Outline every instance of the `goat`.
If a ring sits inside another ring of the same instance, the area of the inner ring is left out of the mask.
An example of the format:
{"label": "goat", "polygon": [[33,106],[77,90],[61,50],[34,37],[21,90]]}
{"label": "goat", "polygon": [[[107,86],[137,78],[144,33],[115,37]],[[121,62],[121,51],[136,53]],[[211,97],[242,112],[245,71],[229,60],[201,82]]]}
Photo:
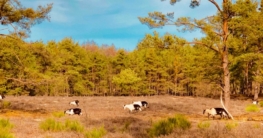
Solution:
{"label": "goat", "polygon": [[137,104],[128,104],[123,106],[125,111],[126,107],[127,108],[130,110],[130,114],[133,110],[139,111],[137,110],[141,111],[141,106]]}
{"label": "goat", "polygon": [[141,106],[142,107],[147,108],[148,107],[148,103],[145,101],[134,101],[133,104],[137,104]]}
{"label": "goat", "polygon": [[256,99],[257,100],[253,99],[252,104],[258,105],[258,100]]}
{"label": "goat", "polygon": [[0,100],[4,99],[6,97],[2,94],[0,94]]}
{"label": "goat", "polygon": [[79,102],[80,101],[76,100],[68,103],[70,104],[68,105],[74,105],[79,106]]}
{"label": "goat", "polygon": [[208,120],[211,114],[212,118],[213,117],[214,120],[215,116],[216,115],[220,115],[222,119],[223,118],[228,118],[226,119],[230,118],[228,114],[224,108],[209,108],[211,109],[207,109],[203,110],[203,114],[206,114],[207,112],[208,116]]}
{"label": "goat", "polygon": [[65,111],[64,110],[64,114],[74,115],[75,114],[82,115],[81,109],[79,108],[73,108],[69,109]]}

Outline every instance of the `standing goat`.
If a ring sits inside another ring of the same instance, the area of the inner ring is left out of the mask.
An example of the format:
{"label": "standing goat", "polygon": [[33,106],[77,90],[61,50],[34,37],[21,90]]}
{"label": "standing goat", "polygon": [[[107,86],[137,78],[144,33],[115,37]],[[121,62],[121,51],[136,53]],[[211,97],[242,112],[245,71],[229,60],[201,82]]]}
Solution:
{"label": "standing goat", "polygon": [[148,103],[145,101],[134,101],[133,104],[137,104],[141,106],[142,107],[147,108],[148,107]]}
{"label": "standing goat", "polygon": [[79,106],[79,102],[80,101],[76,100],[68,103],[70,104],[68,105],[74,105]]}
{"label": "standing goat", "polygon": [[226,119],[230,118],[228,114],[224,108],[212,108],[208,109],[205,109],[203,112],[203,114],[208,114],[208,120],[210,116],[210,114],[213,118],[214,120],[215,116],[216,115],[220,115],[222,119],[223,118],[228,118]]}
{"label": "standing goat", "polygon": [[6,97],[2,94],[0,94],[0,100],[4,99]]}

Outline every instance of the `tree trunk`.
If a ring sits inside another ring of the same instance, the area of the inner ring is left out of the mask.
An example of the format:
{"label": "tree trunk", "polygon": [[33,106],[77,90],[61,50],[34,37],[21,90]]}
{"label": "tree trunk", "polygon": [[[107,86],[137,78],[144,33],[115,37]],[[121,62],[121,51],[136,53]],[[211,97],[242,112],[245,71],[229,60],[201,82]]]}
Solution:
{"label": "tree trunk", "polygon": [[[256,81],[255,80],[254,94],[254,100],[258,100],[258,96],[260,91],[260,83]],[[259,75],[259,68],[258,70],[257,68],[256,75],[255,77],[257,78]]]}
{"label": "tree trunk", "polygon": [[223,79],[224,81],[224,102],[225,106],[228,110],[229,107],[230,97],[230,76],[229,67],[228,54],[227,39],[229,34],[228,29],[228,22],[229,14],[227,8],[229,8],[228,2],[230,2],[227,0],[223,0],[223,40],[222,55],[222,59],[223,63],[222,63],[224,75]]}
{"label": "tree trunk", "polygon": [[224,78],[223,76],[224,82],[224,103],[226,108],[228,109],[230,100],[230,74],[228,64],[229,64],[228,61],[228,56],[227,51],[222,52],[224,53],[223,58],[223,64]]}

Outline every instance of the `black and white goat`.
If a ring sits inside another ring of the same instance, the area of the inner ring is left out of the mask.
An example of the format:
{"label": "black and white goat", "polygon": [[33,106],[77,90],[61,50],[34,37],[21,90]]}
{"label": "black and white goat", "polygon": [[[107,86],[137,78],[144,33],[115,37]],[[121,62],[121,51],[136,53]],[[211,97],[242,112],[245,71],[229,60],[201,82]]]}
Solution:
{"label": "black and white goat", "polygon": [[79,102],[80,101],[76,100],[68,103],[70,104],[68,105],[74,105],[79,106]]}
{"label": "black and white goat", "polygon": [[133,104],[137,104],[141,106],[142,107],[147,108],[148,106],[148,102],[144,101],[134,101]]}
{"label": "black and white goat", "polygon": [[6,97],[2,94],[0,94],[0,100],[4,99]]}
{"label": "black and white goat", "polygon": [[69,109],[65,111],[64,110],[64,114],[75,115],[73,114],[82,115],[81,109],[79,108],[72,108],[70,109]]}
{"label": "black and white goat", "polygon": [[211,109],[207,109],[203,110],[203,114],[208,114],[208,120],[210,116],[210,114],[213,118],[214,120],[215,116],[215,115],[219,115],[222,117],[220,118],[225,118],[229,119],[230,118],[228,114],[224,108],[209,108]]}
{"label": "black and white goat", "polygon": [[124,110],[128,108],[130,112],[130,113],[134,110],[139,111],[137,110],[141,111],[141,106],[137,104],[128,104],[123,106],[124,108]]}

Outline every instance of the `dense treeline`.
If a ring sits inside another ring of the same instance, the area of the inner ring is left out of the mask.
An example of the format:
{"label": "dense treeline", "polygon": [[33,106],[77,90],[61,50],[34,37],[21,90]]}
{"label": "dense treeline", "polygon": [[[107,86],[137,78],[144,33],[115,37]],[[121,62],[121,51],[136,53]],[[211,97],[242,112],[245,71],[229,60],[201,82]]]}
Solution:
{"label": "dense treeline", "polygon": [[[217,49],[211,50],[211,48],[221,44],[221,36],[211,33],[211,30],[221,31],[220,25],[219,14],[202,20],[195,20],[197,25],[201,26],[206,35],[204,38],[195,41],[200,43],[191,44],[185,40],[174,35],[168,34],[161,36],[156,32],[152,34],[148,34],[138,43],[137,48],[133,51],[126,51],[122,49],[117,49],[113,46],[100,46],[93,42],[88,42],[84,44],[79,44],[70,38],[66,38],[58,42],[51,41],[44,43],[40,41],[34,42],[24,42],[22,38],[19,38],[14,35],[11,36],[1,35],[0,40],[0,93],[15,95],[88,95],[108,96],[111,95],[115,96],[120,95],[159,95],[170,94],[183,95],[206,96],[210,97],[219,95],[224,86],[222,79],[224,75],[222,68],[222,58]],[[239,94],[250,95],[255,93],[259,94],[262,88],[263,80],[262,68],[263,64],[263,56],[262,52],[263,46],[263,34],[262,15],[260,3],[248,0],[240,0],[231,6],[231,10],[229,10],[235,17],[228,20],[229,28],[232,34],[228,36],[227,45],[228,43],[229,68],[231,76],[231,94]],[[187,29],[191,30],[194,26],[189,25]]]}
{"label": "dense treeline", "polygon": [[[161,37],[156,32],[152,35],[148,34],[138,45],[137,49],[131,52],[128,52],[122,49],[117,49],[113,46],[99,46],[94,42],[90,42],[80,45],[68,37],[59,42],[50,41],[46,44],[42,42],[27,43],[20,40],[7,37],[1,37],[1,42],[0,53],[1,59],[0,63],[1,71],[1,93],[17,95],[112,95],[149,95],[172,94],[205,95],[217,92],[217,90],[202,86],[208,84],[212,88],[220,78],[220,72],[216,71],[216,63],[217,57],[207,49],[199,46],[182,46],[184,40],[172,35],[168,34]],[[209,68],[214,66],[215,68]],[[200,90],[205,88],[206,90]]]}

